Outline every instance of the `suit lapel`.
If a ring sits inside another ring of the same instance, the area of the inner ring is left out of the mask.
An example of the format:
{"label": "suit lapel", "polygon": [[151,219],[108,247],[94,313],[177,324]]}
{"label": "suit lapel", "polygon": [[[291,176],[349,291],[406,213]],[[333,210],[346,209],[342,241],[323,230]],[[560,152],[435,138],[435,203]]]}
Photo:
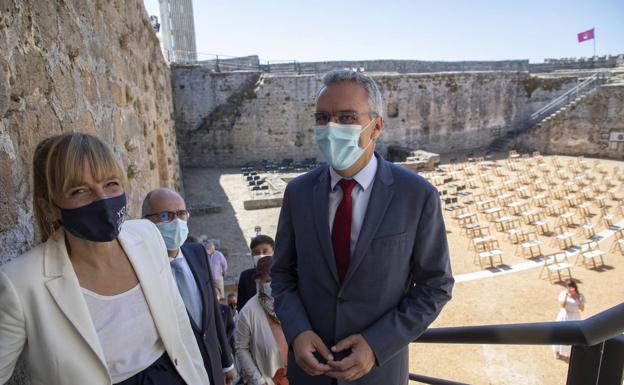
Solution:
{"label": "suit lapel", "polygon": [[314,221],[319,243],[322,249],[321,252],[330,270],[335,281],[339,282],[337,270],[334,256],[329,228],[328,206],[329,202],[329,169],[326,167],[321,173],[313,190],[313,207]]}
{"label": "suit lapel", "polygon": [[202,313],[201,325],[196,325],[189,313],[189,318],[193,327],[200,331],[206,330],[207,324],[207,297],[205,297],[211,293],[205,293],[206,282],[201,279],[207,275],[204,268],[202,267],[198,257],[192,248],[183,246],[182,251],[192,273],[201,297]]}
{"label": "suit lapel", "polygon": [[376,154],[378,158],[378,166],[368,204],[360,233],[356,245],[349,262],[349,266],[343,284],[346,285],[362,261],[385,215],[394,194],[392,173],[385,160],[380,156]]}
{"label": "suit lapel", "polygon": [[103,369],[108,373],[108,370],[102,348],[96,331],[87,306],[80,288],[79,282],[71,264],[65,245],[65,238],[63,230],[59,230],[55,235],[57,241],[51,239],[47,242],[44,253],[44,263],[45,275],[53,278],[44,283],[57,305],[99,359]]}

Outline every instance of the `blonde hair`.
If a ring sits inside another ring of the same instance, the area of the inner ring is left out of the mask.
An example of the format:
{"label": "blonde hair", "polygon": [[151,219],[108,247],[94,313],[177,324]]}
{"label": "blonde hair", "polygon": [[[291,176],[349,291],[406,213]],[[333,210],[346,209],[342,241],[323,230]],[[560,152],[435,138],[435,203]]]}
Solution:
{"label": "blonde hair", "polygon": [[50,222],[46,217],[45,213],[41,204],[41,200],[48,201],[47,183],[46,176],[46,160],[50,149],[59,136],[55,135],[42,140],[36,147],[33,157],[33,204],[34,214],[40,234],[43,243],[58,229],[58,224]]}
{"label": "blonde hair", "polygon": [[[125,173],[114,157],[113,153],[109,146],[96,136],[82,133],[69,133],[46,139],[40,143],[35,154],[33,163],[35,180],[34,199],[36,209],[35,213],[41,232],[42,241],[46,240],[52,235],[59,225],[48,221],[43,215],[42,210],[39,206],[38,199],[43,198],[50,206],[55,205],[62,201],[63,194],[70,189],[83,183],[85,165],[88,166],[95,181],[101,181],[111,178],[117,178],[125,189],[126,182]],[[45,164],[41,164],[43,155],[45,158]]]}

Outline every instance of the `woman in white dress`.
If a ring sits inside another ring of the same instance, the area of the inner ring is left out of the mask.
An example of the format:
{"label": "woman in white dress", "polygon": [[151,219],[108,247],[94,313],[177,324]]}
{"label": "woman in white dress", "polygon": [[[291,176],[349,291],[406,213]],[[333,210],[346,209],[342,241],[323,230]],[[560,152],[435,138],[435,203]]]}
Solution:
{"label": "woman in white dress", "polygon": [[[566,284],[566,290],[562,291],[559,296],[558,299],[561,309],[556,317],[556,321],[567,321],[580,320],[581,316],[580,312],[584,311],[585,301],[584,295],[579,292],[576,282],[570,279]],[[567,345],[557,345],[553,347],[556,359],[569,359],[571,351],[571,346]]]}

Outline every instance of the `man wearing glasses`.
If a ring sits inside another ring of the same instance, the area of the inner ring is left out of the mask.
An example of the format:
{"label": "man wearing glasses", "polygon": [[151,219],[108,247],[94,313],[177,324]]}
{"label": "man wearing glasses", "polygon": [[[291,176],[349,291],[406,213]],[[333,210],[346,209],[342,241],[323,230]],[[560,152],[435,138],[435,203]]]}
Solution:
{"label": "man wearing glasses", "polygon": [[316,103],[315,124],[316,143],[328,164],[290,181],[285,192],[276,235],[272,283],[275,308],[290,348],[287,373],[290,383],[301,385],[362,384],[375,385],[406,385],[408,381],[408,345],[420,335],[436,317],[450,297],[453,284],[445,230],[437,190],[420,176],[384,160],[374,149],[384,125],[381,91],[369,76],[349,70],[334,70],[324,75]]}
{"label": "man wearing glasses", "polygon": [[172,272],[180,293],[189,315],[189,319],[199,347],[205,367],[210,379],[210,384],[230,384],[237,376],[234,366],[232,354],[221,317],[217,299],[215,295],[213,280],[205,249],[201,244],[193,243],[184,243],[188,234],[187,222],[190,216],[183,199],[177,192],[163,187],[149,192],[144,200],[142,208],[142,216],[156,224],[162,236],[167,248]]}

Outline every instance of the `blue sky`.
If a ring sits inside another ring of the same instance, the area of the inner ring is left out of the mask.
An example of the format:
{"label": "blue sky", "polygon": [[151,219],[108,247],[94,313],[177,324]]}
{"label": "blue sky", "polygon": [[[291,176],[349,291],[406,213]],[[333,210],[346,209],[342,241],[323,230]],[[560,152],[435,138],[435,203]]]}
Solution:
{"label": "blue sky", "polygon": [[[577,44],[576,33],[595,27],[597,55],[624,53],[624,0],[527,0],[523,1],[467,0],[332,0],[299,1],[289,0],[193,0],[196,32],[197,51],[203,53],[239,56],[257,54],[263,60],[286,60],[309,61],[374,59],[455,60],[485,60],[528,59],[535,63],[547,58],[592,56],[593,52],[593,41]],[[158,14],[158,0],[144,0],[149,14]]]}

